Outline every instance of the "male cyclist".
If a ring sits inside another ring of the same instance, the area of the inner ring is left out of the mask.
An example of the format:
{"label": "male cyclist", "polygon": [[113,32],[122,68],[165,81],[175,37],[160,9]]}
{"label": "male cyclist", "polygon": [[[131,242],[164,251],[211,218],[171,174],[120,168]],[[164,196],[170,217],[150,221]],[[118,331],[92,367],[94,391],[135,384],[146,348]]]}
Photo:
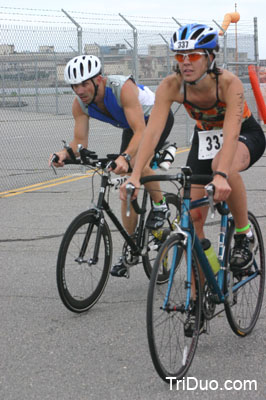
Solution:
{"label": "male cyclist", "polygon": [[[219,51],[217,31],[207,25],[197,24],[189,24],[182,27],[172,35],[170,47],[175,54],[177,65],[175,73],[165,78],[159,86],[156,92],[156,101],[153,108],[138,151],[133,172],[129,180],[136,188],[140,186],[139,180],[143,169],[157,144],[171,106],[174,101],[183,104],[190,117],[196,120],[196,124],[191,149],[188,156],[187,165],[191,167],[193,173],[212,175],[215,188],[214,201],[226,200],[235,220],[236,232],[234,236],[235,242],[230,261],[231,270],[237,271],[248,269],[253,260],[253,252],[254,240],[248,220],[246,191],[240,172],[248,169],[263,155],[265,148],[265,136],[263,130],[251,113],[244,96],[244,88],[239,78],[231,72],[217,68],[215,60],[215,51]],[[195,210],[191,212],[192,216],[199,239],[204,237],[203,227],[208,210]],[[191,192],[193,200],[204,196],[204,187],[200,186],[194,187]],[[124,200],[126,183],[122,186],[120,197]],[[137,189],[132,198],[137,197]]]}
{"label": "male cyclist", "polygon": [[[84,147],[88,147],[89,119],[93,118],[123,129],[122,138],[119,157],[115,160],[117,167],[113,170],[117,174],[127,174],[129,167],[134,167],[135,157],[140,141],[154,103],[154,94],[148,87],[136,84],[131,76],[112,75],[104,77],[101,72],[101,61],[94,55],[81,55],[70,60],[65,67],[64,76],[66,82],[70,84],[76,96],[73,101],[72,112],[75,121],[74,130],[74,138],[69,145],[77,155],[77,146],[81,143]],[[153,199],[153,211],[145,226],[151,229],[157,229],[161,227],[168,212],[168,207],[164,200],[158,183],[154,182],[146,186]],[[162,146],[171,130],[174,119],[170,109],[158,138],[158,142],[153,151],[158,151]],[[126,217],[126,202],[122,201],[121,209],[123,224],[130,235],[134,234],[137,222],[137,216],[132,210],[130,217]],[[124,276],[127,270],[121,259],[113,267],[110,273],[114,276]],[[64,149],[56,153],[59,159],[55,166],[60,167],[64,166],[64,160],[69,157],[68,152]],[[143,167],[142,176],[154,173],[148,164],[155,153],[151,153],[149,159]]]}

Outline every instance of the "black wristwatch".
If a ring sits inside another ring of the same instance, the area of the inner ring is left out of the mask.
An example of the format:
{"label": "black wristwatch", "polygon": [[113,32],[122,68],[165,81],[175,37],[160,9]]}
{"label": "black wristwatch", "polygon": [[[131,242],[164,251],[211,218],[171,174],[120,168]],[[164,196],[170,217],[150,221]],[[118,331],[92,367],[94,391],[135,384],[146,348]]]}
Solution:
{"label": "black wristwatch", "polygon": [[127,153],[122,153],[121,156],[123,156],[128,163],[131,161],[131,156]]}

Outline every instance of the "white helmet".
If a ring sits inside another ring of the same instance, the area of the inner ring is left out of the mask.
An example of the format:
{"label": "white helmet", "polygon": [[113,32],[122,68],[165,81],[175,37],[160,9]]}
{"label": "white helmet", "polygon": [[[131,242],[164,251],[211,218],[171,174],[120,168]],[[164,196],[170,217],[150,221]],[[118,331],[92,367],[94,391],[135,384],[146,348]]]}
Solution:
{"label": "white helmet", "polygon": [[93,78],[101,73],[101,62],[96,56],[92,55],[82,55],[75,57],[68,62],[65,68],[64,73],[64,78],[67,83],[71,85],[75,84],[79,84],[84,81]]}

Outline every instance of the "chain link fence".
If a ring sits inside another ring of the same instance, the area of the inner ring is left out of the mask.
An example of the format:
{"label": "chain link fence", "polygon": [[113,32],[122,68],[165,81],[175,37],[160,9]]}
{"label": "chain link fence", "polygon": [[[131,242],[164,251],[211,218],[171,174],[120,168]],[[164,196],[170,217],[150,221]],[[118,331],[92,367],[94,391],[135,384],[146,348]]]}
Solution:
{"label": "chain link fence", "polygon": [[[14,189],[54,178],[52,170],[48,168],[48,156],[62,147],[62,140],[71,141],[73,134],[73,119],[71,113],[71,107],[74,96],[70,88],[64,84],[63,74],[65,65],[73,56],[83,53],[96,55],[101,59],[104,75],[113,74],[133,75],[138,82],[147,85],[154,91],[161,80],[172,72],[175,63],[173,55],[169,50],[169,41],[172,34],[181,25],[194,21],[178,20],[173,17],[166,18],[136,17],[108,14],[98,14],[61,10],[37,10],[17,8],[0,7],[1,40],[0,47],[0,113],[1,154],[0,192]],[[236,26],[230,26],[225,36],[221,37],[218,58],[218,65],[226,67],[238,75],[244,84],[248,104],[257,117],[257,111],[248,76],[248,63],[258,64],[256,23],[256,18],[252,21],[239,22]],[[103,157],[107,152],[118,152],[121,138],[121,130],[91,119],[90,126],[89,147]],[[194,123],[187,115],[182,106],[174,105],[175,121],[170,137],[179,147],[188,146]],[[199,21],[218,28],[221,21]],[[60,170],[59,176],[67,175],[73,170],[69,167]]]}

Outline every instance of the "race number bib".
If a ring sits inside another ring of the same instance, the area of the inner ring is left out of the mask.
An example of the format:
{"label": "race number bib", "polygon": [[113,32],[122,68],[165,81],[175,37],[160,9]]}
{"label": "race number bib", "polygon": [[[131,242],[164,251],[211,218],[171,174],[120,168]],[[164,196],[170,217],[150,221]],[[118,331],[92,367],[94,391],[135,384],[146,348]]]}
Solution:
{"label": "race number bib", "polygon": [[223,131],[221,130],[210,130],[208,131],[198,131],[199,140],[199,144],[198,159],[201,160],[213,159],[217,153],[218,153],[222,146],[223,142]]}

